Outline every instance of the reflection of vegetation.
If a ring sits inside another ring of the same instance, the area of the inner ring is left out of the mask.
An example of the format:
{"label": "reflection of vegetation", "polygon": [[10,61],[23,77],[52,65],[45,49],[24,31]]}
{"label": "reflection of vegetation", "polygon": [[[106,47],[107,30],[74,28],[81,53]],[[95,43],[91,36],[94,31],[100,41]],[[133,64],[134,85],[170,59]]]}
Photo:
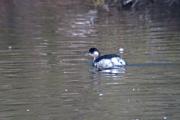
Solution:
{"label": "reflection of vegetation", "polygon": [[111,11],[109,9],[109,5],[107,1],[105,0],[93,0],[94,5],[97,9],[97,7],[101,7],[107,11],[107,12]]}
{"label": "reflection of vegetation", "polygon": [[166,3],[171,6],[175,4],[180,4],[180,0],[165,0]]}
{"label": "reflection of vegetation", "polygon": [[96,7],[99,6],[103,6],[105,4],[105,0],[93,0],[93,2]]}
{"label": "reflection of vegetation", "polygon": [[100,7],[106,10],[106,11],[110,9],[108,8],[115,7],[119,9],[122,9],[120,8],[125,9],[123,8],[127,9],[134,8],[140,9],[138,8],[144,8],[148,7],[148,6],[153,4],[154,5],[159,5],[161,7],[163,5],[165,5],[167,8],[168,6],[171,7],[180,5],[180,0],[162,0],[164,1],[160,0],[92,0],[95,7]]}

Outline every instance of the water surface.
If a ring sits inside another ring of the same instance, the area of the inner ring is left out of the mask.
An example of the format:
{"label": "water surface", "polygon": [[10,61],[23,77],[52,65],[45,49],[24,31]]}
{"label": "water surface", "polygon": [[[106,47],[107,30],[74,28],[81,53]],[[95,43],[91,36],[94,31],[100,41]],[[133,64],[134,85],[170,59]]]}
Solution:
{"label": "water surface", "polygon": [[[118,120],[176,120],[180,119],[180,69],[180,50],[179,46],[180,34],[180,17],[178,13],[171,14],[157,10],[133,11],[119,11],[113,10],[112,16],[102,11],[95,11],[86,3],[79,0],[75,1],[55,1],[43,0],[45,1],[32,0],[16,1],[7,0],[0,3],[0,100],[0,119],[3,120],[33,120]],[[125,48],[124,58],[128,64],[119,74],[111,74],[95,71],[90,63],[90,59],[83,54],[91,47],[97,47],[103,54],[108,53],[117,53],[120,47]]]}

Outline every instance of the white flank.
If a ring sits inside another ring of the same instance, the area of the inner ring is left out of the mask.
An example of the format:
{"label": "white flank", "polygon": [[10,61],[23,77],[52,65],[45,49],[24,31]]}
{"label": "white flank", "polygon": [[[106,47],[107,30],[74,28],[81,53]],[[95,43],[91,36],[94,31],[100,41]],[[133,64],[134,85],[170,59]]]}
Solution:
{"label": "white flank", "polygon": [[116,67],[126,65],[125,61],[122,59],[118,57],[115,57],[111,59],[104,59],[95,64],[96,67],[101,69],[102,67],[103,69]]}

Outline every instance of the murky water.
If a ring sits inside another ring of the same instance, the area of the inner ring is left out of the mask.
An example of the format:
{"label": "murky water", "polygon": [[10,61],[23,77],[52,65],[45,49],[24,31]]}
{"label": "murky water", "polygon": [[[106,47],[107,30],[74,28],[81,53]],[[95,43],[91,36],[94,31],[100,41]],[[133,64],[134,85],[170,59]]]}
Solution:
{"label": "murky water", "polygon": [[[97,12],[90,8],[85,2],[79,1],[55,1],[43,0],[45,1],[31,0],[15,1],[7,0],[0,3],[0,99],[0,119],[3,120],[96,120],[180,120],[180,56],[180,18],[179,14],[175,14],[171,15],[161,11],[120,11],[122,12],[113,11],[111,16],[104,12]],[[102,53],[116,53],[121,46],[125,49],[124,57],[128,64],[119,74],[110,74],[94,71],[90,64],[90,59],[83,54],[90,48],[95,46],[100,49]]]}

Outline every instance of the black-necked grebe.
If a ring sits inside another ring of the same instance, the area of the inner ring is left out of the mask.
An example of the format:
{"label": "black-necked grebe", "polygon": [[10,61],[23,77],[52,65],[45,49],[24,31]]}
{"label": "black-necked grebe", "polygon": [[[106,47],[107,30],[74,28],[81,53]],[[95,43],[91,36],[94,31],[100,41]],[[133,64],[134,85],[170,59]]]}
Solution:
{"label": "black-necked grebe", "polygon": [[[98,70],[109,69],[114,69],[119,68],[126,65],[126,62],[122,59],[122,55],[120,56],[115,54],[111,54],[103,55],[101,57],[99,50],[96,48],[90,48],[88,53],[90,53],[88,54],[94,58],[93,61],[93,66],[97,68]],[[120,53],[121,54],[122,54],[124,49],[122,48],[119,49]]]}

